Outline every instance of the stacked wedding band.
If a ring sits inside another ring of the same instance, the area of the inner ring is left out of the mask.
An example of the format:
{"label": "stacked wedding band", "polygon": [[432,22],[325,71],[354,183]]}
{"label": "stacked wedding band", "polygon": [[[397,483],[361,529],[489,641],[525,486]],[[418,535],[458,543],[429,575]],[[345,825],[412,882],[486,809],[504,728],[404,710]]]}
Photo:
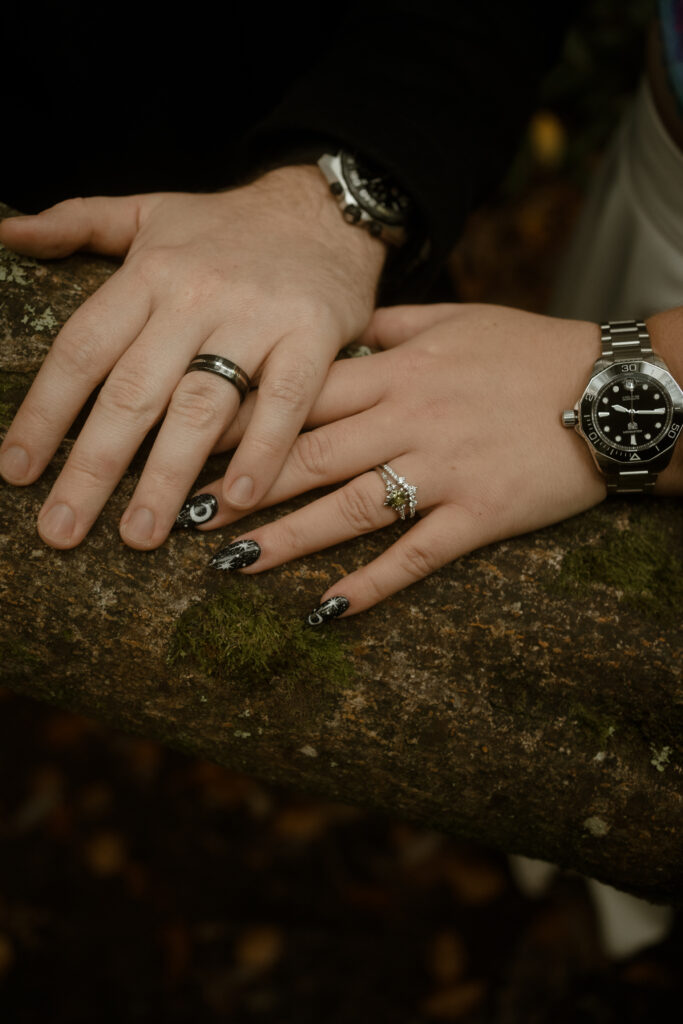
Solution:
{"label": "stacked wedding band", "polygon": [[392,509],[398,513],[401,519],[414,518],[417,508],[417,486],[408,484],[404,477],[400,476],[387,464],[376,467],[385,485],[385,500],[383,505]]}
{"label": "stacked wedding band", "polygon": [[243,369],[228,359],[219,356],[207,354],[200,354],[191,361],[186,372],[203,371],[214,373],[224,378],[234,385],[240,394],[240,401],[244,400],[251,387],[251,382],[249,377]]}

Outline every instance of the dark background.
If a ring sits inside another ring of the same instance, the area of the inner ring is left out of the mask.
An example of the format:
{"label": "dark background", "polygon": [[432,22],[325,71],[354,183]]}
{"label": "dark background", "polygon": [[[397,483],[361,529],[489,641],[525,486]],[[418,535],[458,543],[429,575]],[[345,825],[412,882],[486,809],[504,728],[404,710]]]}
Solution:
{"label": "dark background", "polygon": [[[514,887],[504,855],[360,810],[285,792],[71,716],[0,690],[0,1019],[8,1024],[167,1021],[349,1024],[353,1021],[405,1024],[458,1021],[464,1024],[565,1024],[679,1020],[683,934],[679,923],[665,943],[616,964],[601,952],[593,911],[581,878],[559,875],[543,898],[528,900]],[[542,311],[558,259],[592,170],[639,75],[650,2],[594,2],[568,41],[563,61],[546,84],[527,137],[499,195],[474,216],[452,262],[451,277],[464,300],[495,301]]]}

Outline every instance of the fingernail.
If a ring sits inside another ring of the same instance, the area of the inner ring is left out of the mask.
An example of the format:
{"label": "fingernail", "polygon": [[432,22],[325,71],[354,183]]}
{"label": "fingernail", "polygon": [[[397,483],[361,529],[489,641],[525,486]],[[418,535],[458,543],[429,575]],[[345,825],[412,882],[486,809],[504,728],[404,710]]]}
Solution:
{"label": "fingernail", "polygon": [[202,493],[186,500],[180,510],[173,529],[193,529],[200,525],[208,522],[216,516],[218,509],[218,501],[215,496],[209,493]]}
{"label": "fingernail", "polygon": [[75,514],[69,506],[63,503],[56,503],[43,516],[39,517],[40,534],[49,541],[62,542],[68,541],[72,536],[75,525]]}
{"label": "fingernail", "polygon": [[349,600],[342,596],[335,596],[328,599],[307,616],[306,620],[306,624],[312,626],[319,626],[326,622],[343,614],[349,608],[350,604]]}
{"label": "fingernail", "polygon": [[220,551],[209,561],[209,566],[217,569],[232,570],[244,568],[254,563],[261,556],[261,548],[255,540],[237,540]]}
{"label": "fingernail", "polygon": [[242,476],[235,480],[227,493],[227,499],[229,503],[239,506],[244,506],[248,505],[252,497],[254,486],[253,479],[247,476]]}
{"label": "fingernail", "polygon": [[23,448],[16,445],[12,445],[5,450],[0,456],[0,471],[8,482],[18,482],[24,479],[28,472],[30,461],[27,451]]}
{"label": "fingernail", "polygon": [[149,541],[153,535],[155,524],[155,518],[153,512],[146,508],[142,507],[136,509],[128,520],[121,527],[121,533],[125,540],[129,540],[138,543],[145,543]]}

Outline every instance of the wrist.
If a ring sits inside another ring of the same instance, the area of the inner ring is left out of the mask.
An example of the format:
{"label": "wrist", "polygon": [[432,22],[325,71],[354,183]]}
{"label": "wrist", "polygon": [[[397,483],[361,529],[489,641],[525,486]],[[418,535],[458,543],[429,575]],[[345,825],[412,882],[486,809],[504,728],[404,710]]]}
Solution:
{"label": "wrist", "polygon": [[300,228],[311,233],[317,239],[323,241],[333,249],[338,258],[348,260],[354,268],[376,287],[387,257],[388,247],[385,242],[352,224],[346,222],[319,168],[310,164],[298,164],[279,167],[267,172],[252,185],[276,198],[288,215],[295,218]]}
{"label": "wrist", "polygon": [[[654,352],[664,360],[678,385],[683,388],[683,306],[654,315],[646,321]],[[683,495],[683,442],[679,441],[675,448],[670,464],[659,475],[655,490],[658,495]]]}

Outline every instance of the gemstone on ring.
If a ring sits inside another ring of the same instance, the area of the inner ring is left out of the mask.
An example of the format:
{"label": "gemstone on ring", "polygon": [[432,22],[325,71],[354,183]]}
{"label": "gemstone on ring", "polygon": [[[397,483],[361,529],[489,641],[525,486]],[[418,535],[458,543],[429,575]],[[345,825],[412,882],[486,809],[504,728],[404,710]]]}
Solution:
{"label": "gemstone on ring", "polygon": [[417,486],[408,484],[404,477],[398,475],[387,463],[375,468],[380,474],[385,485],[385,498],[383,505],[398,513],[401,519],[414,518],[417,508]]}

